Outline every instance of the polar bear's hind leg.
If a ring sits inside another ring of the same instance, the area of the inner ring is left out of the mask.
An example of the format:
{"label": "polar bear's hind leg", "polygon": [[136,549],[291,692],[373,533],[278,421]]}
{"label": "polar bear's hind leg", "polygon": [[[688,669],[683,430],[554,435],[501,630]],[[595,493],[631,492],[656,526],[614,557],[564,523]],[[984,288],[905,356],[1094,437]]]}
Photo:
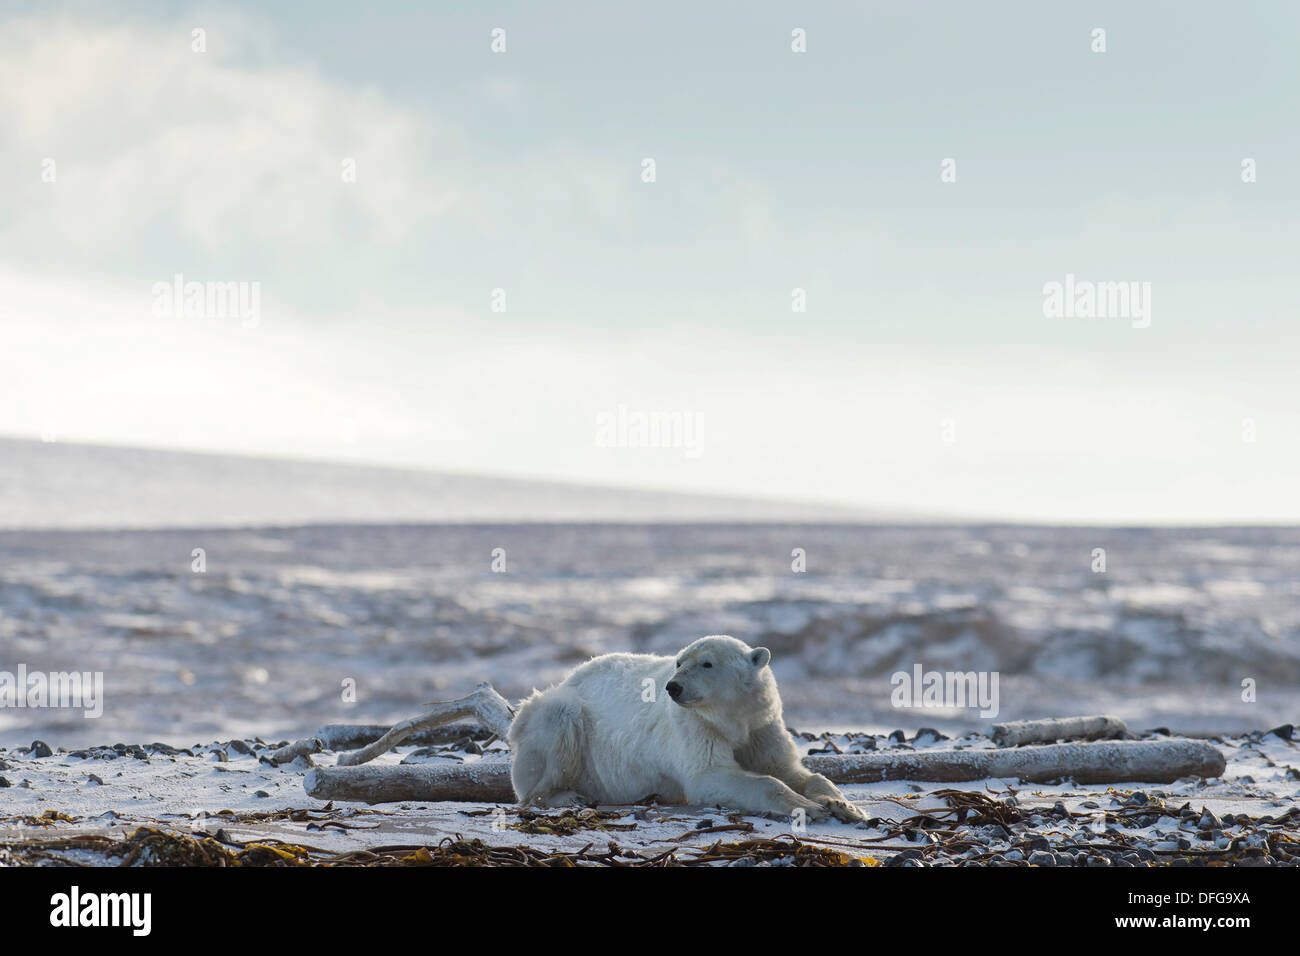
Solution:
{"label": "polar bear's hind leg", "polygon": [[513,752],[511,772],[512,785],[520,804],[553,807],[585,802],[575,790],[582,775],[585,747],[585,716],[581,699],[567,688],[558,687],[531,697],[522,704],[510,728],[508,741]]}

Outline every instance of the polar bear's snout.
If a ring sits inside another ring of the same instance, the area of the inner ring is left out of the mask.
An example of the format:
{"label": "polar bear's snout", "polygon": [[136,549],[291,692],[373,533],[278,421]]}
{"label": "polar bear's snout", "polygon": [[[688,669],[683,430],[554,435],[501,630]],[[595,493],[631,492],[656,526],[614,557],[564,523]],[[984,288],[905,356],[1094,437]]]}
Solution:
{"label": "polar bear's snout", "polygon": [[679,662],[664,688],[672,701],[681,707],[690,707],[711,697],[715,689],[711,662],[692,661],[688,659]]}
{"label": "polar bear's snout", "polygon": [[673,702],[683,707],[697,703],[703,699],[704,695],[700,686],[687,686],[693,682],[688,681],[688,676],[679,671],[665,686],[665,690]]}

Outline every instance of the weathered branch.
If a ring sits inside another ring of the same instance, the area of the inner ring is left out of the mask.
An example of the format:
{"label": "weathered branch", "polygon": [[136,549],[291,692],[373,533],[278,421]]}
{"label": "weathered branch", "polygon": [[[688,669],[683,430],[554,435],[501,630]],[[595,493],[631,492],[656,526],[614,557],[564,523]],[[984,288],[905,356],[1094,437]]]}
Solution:
{"label": "weathered branch", "polygon": [[486,682],[481,682],[472,694],[455,700],[427,705],[433,708],[424,714],[398,723],[379,739],[354,752],[341,754],[338,761],[339,766],[353,766],[365,763],[397,746],[404,740],[416,732],[444,725],[471,716],[491,731],[503,737],[507,734],[512,718],[512,711],[507,701]]}
{"label": "weathered branch", "polygon": [[[340,752],[358,749],[381,739],[392,727],[388,724],[329,724],[319,728],[314,736],[324,743],[325,749]],[[480,739],[491,736],[491,732],[476,722],[457,722],[414,732],[404,739],[404,745],[430,746],[450,744],[463,738]]]}
{"label": "weathered branch", "polygon": [[1093,740],[1125,737],[1129,733],[1125,722],[1117,717],[1106,715],[1047,719],[1031,721],[1019,721],[993,725],[993,740],[998,746],[1009,747],[1035,743],[1050,743],[1059,740]]}

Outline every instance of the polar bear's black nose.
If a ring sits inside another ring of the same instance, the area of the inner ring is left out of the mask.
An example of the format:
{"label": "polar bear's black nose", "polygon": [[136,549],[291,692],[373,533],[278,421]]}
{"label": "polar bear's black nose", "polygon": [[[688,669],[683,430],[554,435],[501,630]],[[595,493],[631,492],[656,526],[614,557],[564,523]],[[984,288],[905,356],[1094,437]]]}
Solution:
{"label": "polar bear's black nose", "polygon": [[675,702],[683,691],[681,685],[676,682],[670,682],[666,685],[666,689],[669,695]]}

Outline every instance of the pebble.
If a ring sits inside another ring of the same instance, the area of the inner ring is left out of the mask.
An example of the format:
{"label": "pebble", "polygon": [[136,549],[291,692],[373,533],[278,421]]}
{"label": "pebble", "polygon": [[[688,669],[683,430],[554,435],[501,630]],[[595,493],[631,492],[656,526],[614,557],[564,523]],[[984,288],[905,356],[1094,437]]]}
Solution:
{"label": "pebble", "polygon": [[919,860],[921,856],[920,850],[904,850],[887,859],[884,864],[886,866],[901,866],[910,860]]}
{"label": "pebble", "polygon": [[932,728],[923,727],[918,730],[913,740],[914,745],[927,745],[951,738]]}
{"label": "pebble", "polygon": [[1030,865],[1037,866],[1054,866],[1058,865],[1056,856],[1041,849],[1030,854],[1028,861]]}
{"label": "pebble", "polygon": [[40,740],[34,740],[29,749],[29,756],[36,758],[43,758],[52,756],[52,751],[48,744]]}

